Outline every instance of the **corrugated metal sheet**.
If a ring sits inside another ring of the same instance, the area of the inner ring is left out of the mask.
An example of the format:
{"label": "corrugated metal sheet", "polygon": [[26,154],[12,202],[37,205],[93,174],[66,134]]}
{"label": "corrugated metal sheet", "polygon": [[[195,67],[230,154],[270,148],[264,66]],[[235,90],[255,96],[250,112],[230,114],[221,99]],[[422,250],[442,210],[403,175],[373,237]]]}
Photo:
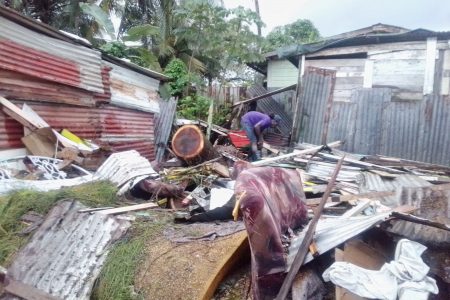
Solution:
{"label": "corrugated metal sheet", "polygon": [[[373,88],[371,89],[357,89],[353,91],[351,102],[333,102],[327,137],[327,142],[338,140],[344,141],[343,150],[356,153],[385,155],[420,161],[445,165],[450,165],[450,137],[448,133],[450,126],[450,99],[443,96],[434,95],[424,96],[424,100],[398,101],[393,101],[391,90],[387,88]],[[305,76],[305,93],[306,97],[304,111],[308,116],[304,119],[300,141],[309,143],[320,144],[320,136],[323,132],[320,121],[323,117],[323,102],[310,100],[319,97],[314,95],[316,87],[308,82],[309,78]]]}
{"label": "corrugated metal sheet", "polygon": [[86,207],[75,201],[65,201],[60,203],[52,209],[45,220],[24,248],[20,250],[8,271],[8,275],[14,279],[37,288],[61,299],[89,299],[91,291],[103,265],[112,243],[122,236],[130,225],[128,222],[103,214],[96,213],[92,214],[77,212],[81,209]]}
{"label": "corrugated metal sheet", "polygon": [[91,107],[95,106],[94,94],[85,90],[49,81],[44,80],[34,77],[16,72],[0,69],[0,94],[5,97],[12,99],[19,99],[33,101],[39,101],[61,103]]}
{"label": "corrugated metal sheet", "polygon": [[341,141],[345,144],[341,149],[345,149],[350,152],[354,152],[353,144],[353,140],[355,129],[356,107],[356,103],[350,102],[333,102],[332,107],[331,115],[329,123],[329,129],[327,138],[327,142],[336,141]]}
{"label": "corrugated metal sheet", "polygon": [[[436,222],[443,224],[449,224],[450,220],[450,204],[449,206],[450,193],[450,189],[439,190],[433,185],[417,176],[408,174],[398,176],[394,180],[383,178],[378,175],[368,172],[363,172],[359,182],[360,193],[379,191],[396,191],[396,196],[382,197],[382,203],[391,207],[397,207],[403,205],[409,205],[418,208],[414,215]],[[388,227],[387,230],[424,243],[445,244],[450,244],[450,232],[424,225],[417,224],[400,220],[393,220],[392,227]]]}
{"label": "corrugated metal sheet", "polygon": [[148,159],[151,160],[155,159],[154,114],[140,111],[116,107],[111,105],[106,105],[98,109],[101,130],[100,141],[107,143],[116,151],[135,150]]}
{"label": "corrugated metal sheet", "polygon": [[155,136],[156,158],[157,161],[161,161],[165,152],[167,145],[168,140],[170,135],[176,112],[177,105],[177,101],[172,98],[166,101],[160,101],[160,113],[156,115],[155,128]]}
{"label": "corrugated metal sheet", "polygon": [[137,73],[133,71],[113,64],[107,63],[107,65],[111,68],[110,75],[111,101],[114,105],[149,112],[159,113],[160,110],[159,105],[159,97],[158,93],[159,85],[159,81],[153,78]]}
{"label": "corrugated metal sheet", "polygon": [[325,117],[327,110],[327,104],[332,94],[333,81],[335,72],[330,70],[308,67],[304,76],[301,99],[302,115],[298,118],[302,121],[298,123],[300,126],[299,137],[296,139],[300,142],[306,142],[314,144],[321,144],[325,123]]}
{"label": "corrugated metal sheet", "polygon": [[353,147],[358,153],[371,154],[376,154],[380,153],[380,148],[382,137],[382,129],[385,124],[383,118],[383,114],[387,105],[390,100],[390,89],[366,89],[364,90],[355,90],[352,99],[356,104],[357,116],[354,120],[355,122],[355,129],[353,137]]}
{"label": "corrugated metal sheet", "polygon": [[[292,119],[284,110],[282,106],[270,97],[267,97],[257,101],[257,109],[267,114],[271,113],[278,114],[282,119],[280,125],[278,127],[283,135],[287,136],[291,134],[292,124]],[[261,95],[266,94],[267,90],[260,86],[251,86],[247,91],[247,97],[252,98]]]}
{"label": "corrugated metal sheet", "polygon": [[[292,90],[281,93],[271,96],[277,103],[279,103],[281,107],[283,107],[284,111],[292,118],[293,118],[295,101],[296,92],[295,88],[294,90]],[[279,88],[268,88],[269,93],[270,92],[275,90]]]}
{"label": "corrugated metal sheet", "polygon": [[[100,143],[110,145],[113,151],[122,151],[135,149],[148,159],[152,160],[155,158],[154,139],[154,114],[107,105],[96,108],[87,108],[78,106],[64,105],[56,105],[49,103],[39,103],[26,101],[26,103],[35,111],[53,128],[58,131],[65,128],[82,138],[91,139]],[[2,111],[0,114],[0,123],[3,117],[4,127],[0,127],[0,145],[5,148],[23,147],[22,143],[20,139],[23,135],[23,129],[22,125],[6,116]],[[20,107],[23,102],[18,101],[13,102]]]}
{"label": "corrugated metal sheet", "polygon": [[99,51],[85,47],[67,43],[57,39],[51,38],[21,26],[0,16],[0,49],[2,54],[0,57],[0,67],[9,70],[15,71],[39,78],[77,87],[94,92],[100,93],[104,92],[102,80],[101,67],[101,55]]}
{"label": "corrugated metal sheet", "polygon": [[109,180],[115,184],[120,188],[118,194],[120,195],[129,190],[140,181],[149,177],[155,178],[160,176],[156,173],[152,167],[150,162],[136,151],[134,150],[112,154],[99,168],[94,175],[95,178],[101,180]]}
{"label": "corrugated metal sheet", "polygon": [[8,116],[2,111],[0,111],[0,149],[10,149],[23,147],[23,144],[20,139],[24,134],[24,130],[22,125],[13,119]]}
{"label": "corrugated metal sheet", "polygon": [[[396,191],[402,188],[406,187],[410,188],[425,187],[433,185],[425,180],[415,175],[407,174],[397,176],[395,179],[386,179],[376,174],[369,172],[361,172],[361,176],[358,180],[358,182],[360,193],[366,193],[380,191]],[[382,199],[384,204],[388,206],[395,207],[404,204],[414,205],[417,203],[399,203],[398,196],[391,196],[389,197],[383,197]]]}

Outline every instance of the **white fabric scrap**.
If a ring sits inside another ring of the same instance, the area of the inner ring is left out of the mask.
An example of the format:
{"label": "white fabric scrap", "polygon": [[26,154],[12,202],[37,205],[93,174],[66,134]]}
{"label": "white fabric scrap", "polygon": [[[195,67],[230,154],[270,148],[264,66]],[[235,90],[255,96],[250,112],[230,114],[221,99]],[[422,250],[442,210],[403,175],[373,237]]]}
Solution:
{"label": "white fabric scrap", "polygon": [[219,207],[223,207],[232,197],[234,194],[234,190],[225,188],[212,188],[211,191],[211,196],[210,205],[209,209],[211,210]]}
{"label": "white fabric scrap", "polygon": [[325,281],[331,281],[336,285],[340,286],[362,297],[374,299],[395,300],[398,296],[400,300],[418,299],[419,300],[428,298],[428,293],[438,294],[438,289],[435,280],[427,276],[429,268],[422,260],[421,255],[426,249],[426,247],[416,242],[405,239],[401,239],[397,245],[395,255],[395,260],[383,265],[379,271],[368,270],[346,262],[334,262],[322,275]]}

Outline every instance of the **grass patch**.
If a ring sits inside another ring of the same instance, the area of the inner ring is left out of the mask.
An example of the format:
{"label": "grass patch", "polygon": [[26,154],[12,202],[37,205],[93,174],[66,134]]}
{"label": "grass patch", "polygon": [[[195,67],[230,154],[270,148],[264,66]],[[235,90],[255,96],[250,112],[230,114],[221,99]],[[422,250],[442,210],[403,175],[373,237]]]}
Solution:
{"label": "grass patch", "polygon": [[90,207],[110,206],[118,201],[116,196],[117,188],[111,183],[103,181],[89,183],[73,187],[64,188],[59,190],[47,192],[40,192],[29,190],[16,191],[6,196],[0,198],[0,265],[7,265],[10,263],[12,256],[21,246],[25,244],[28,238],[27,236],[20,236],[16,234],[24,228],[24,224],[20,221],[20,217],[30,211],[33,211],[45,215],[54,205],[57,201],[65,199],[75,199]]}
{"label": "grass patch", "polygon": [[130,300],[143,299],[143,296],[133,292],[134,281],[140,262],[144,260],[144,257],[147,243],[161,235],[167,223],[172,221],[171,216],[166,213],[160,212],[161,213],[153,212],[151,216],[153,220],[145,222],[137,220],[133,224],[131,229],[125,238],[119,242],[115,244],[113,248],[108,255],[99,277],[96,283],[91,299],[98,300],[106,300],[113,299]]}

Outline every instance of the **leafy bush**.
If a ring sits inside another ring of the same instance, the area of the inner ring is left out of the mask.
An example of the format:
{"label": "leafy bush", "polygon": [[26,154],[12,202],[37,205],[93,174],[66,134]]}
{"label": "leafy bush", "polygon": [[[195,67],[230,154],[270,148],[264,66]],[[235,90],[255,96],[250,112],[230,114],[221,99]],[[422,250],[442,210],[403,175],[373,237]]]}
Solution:
{"label": "leafy bush", "polygon": [[209,107],[212,99],[203,96],[195,95],[193,96],[189,96],[185,97],[178,102],[178,112],[181,117],[192,120],[200,119],[207,121]]}
{"label": "leafy bush", "polygon": [[173,96],[181,98],[184,90],[187,86],[189,82],[189,77],[188,70],[185,64],[179,59],[176,58],[171,60],[165,69],[165,74],[172,80],[168,83],[168,87],[169,93]]}

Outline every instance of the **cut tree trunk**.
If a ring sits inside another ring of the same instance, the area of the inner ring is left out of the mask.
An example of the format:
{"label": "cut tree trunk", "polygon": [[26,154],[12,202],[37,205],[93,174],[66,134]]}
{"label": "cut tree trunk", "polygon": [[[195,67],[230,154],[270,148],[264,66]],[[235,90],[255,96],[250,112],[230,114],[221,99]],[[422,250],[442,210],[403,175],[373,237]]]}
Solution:
{"label": "cut tree trunk", "polygon": [[174,135],[172,139],[172,149],[175,154],[180,158],[184,160],[189,165],[194,165],[216,158],[221,155],[216,151],[200,129],[200,128],[194,125],[186,125],[179,128]]}

